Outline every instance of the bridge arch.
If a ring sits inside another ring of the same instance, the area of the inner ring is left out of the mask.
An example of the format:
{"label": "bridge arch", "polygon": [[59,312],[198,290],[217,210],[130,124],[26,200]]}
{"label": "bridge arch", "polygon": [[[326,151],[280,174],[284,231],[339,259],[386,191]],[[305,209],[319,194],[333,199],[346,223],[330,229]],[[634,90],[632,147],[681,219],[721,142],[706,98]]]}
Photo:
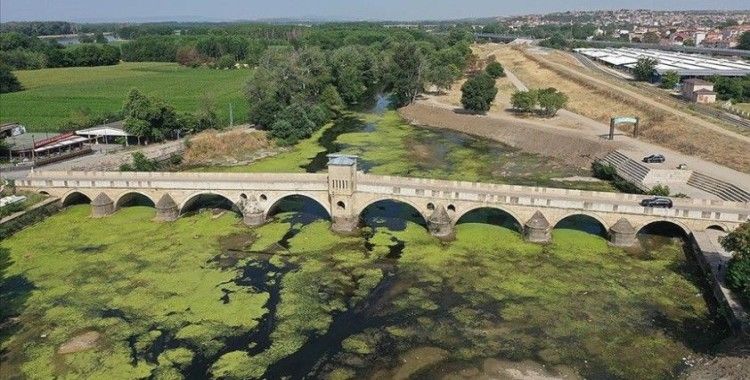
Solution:
{"label": "bridge arch", "polygon": [[502,213],[507,215],[511,218],[514,225],[517,229],[522,230],[525,221],[516,213],[511,210],[496,206],[488,205],[480,205],[482,206],[471,207],[456,214],[453,219],[453,226],[457,225],[462,219],[469,216],[469,214],[485,210],[493,211]]}
{"label": "bridge arch", "polygon": [[242,213],[236,206],[236,201],[233,200],[225,194],[219,192],[207,191],[200,191],[192,194],[185,198],[185,199],[179,206],[179,214],[182,215],[188,212],[192,211],[193,206],[203,198],[207,198],[215,203],[216,208],[222,208],[240,214]]}
{"label": "bridge arch", "polygon": [[61,203],[63,207],[65,207],[77,204],[88,204],[92,202],[93,197],[90,195],[78,190],[73,190],[68,192],[61,197]]}
{"label": "bridge arch", "polygon": [[717,231],[728,232],[730,231],[728,227],[722,223],[716,223],[714,224],[710,225],[705,229],[719,230]]}
{"label": "bridge arch", "polygon": [[145,203],[150,203],[149,207],[155,207],[156,203],[153,198],[147,194],[143,192],[137,191],[128,191],[121,194],[114,200],[115,210],[119,210],[123,207],[128,207],[134,201],[139,199],[149,201]]}
{"label": "bridge arch", "polygon": [[636,228],[637,234],[643,234],[647,228],[652,227],[656,224],[660,224],[669,225],[677,228],[686,238],[690,236],[693,232],[687,226],[680,221],[676,220],[672,220],[660,218],[661,219],[654,219],[642,224]]}
{"label": "bridge arch", "polygon": [[561,222],[563,226],[568,222],[574,223],[576,218],[584,219],[596,222],[601,229],[599,231],[589,230],[585,228],[578,228],[579,230],[583,230],[586,232],[593,233],[606,238],[608,236],[610,227],[606,221],[600,216],[594,213],[587,212],[583,211],[575,211],[564,215],[558,219],[553,223],[553,229],[561,227]]}
{"label": "bridge arch", "polygon": [[328,205],[313,195],[300,192],[290,192],[279,195],[271,200],[264,199],[260,195],[258,199],[264,208],[264,217],[268,218],[273,216],[276,209],[282,201],[292,198],[297,197],[303,198],[311,201],[322,208],[325,211],[327,219],[331,220],[331,211]]}
{"label": "bridge arch", "polygon": [[[421,220],[420,224],[426,227],[428,226],[428,217],[422,212],[420,207],[412,201],[407,199],[400,199],[389,197],[379,197],[369,201],[359,208],[357,215],[358,219],[360,222],[364,220],[364,214],[367,209],[379,203],[385,203],[390,202],[398,204],[402,204],[407,206],[414,211],[414,215]],[[409,218],[401,218],[405,221]]]}

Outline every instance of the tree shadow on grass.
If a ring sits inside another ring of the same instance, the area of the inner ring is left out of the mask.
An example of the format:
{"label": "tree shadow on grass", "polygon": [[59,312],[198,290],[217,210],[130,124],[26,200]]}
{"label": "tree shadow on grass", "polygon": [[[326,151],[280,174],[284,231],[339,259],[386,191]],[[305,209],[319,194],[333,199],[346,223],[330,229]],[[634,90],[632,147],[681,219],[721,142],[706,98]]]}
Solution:
{"label": "tree shadow on grass", "polygon": [[[3,342],[11,336],[20,328],[17,317],[21,314],[34,286],[25,276],[19,275],[7,276],[6,273],[12,262],[9,249],[0,247],[0,342]],[[5,357],[6,353],[6,349],[0,350],[0,357]]]}

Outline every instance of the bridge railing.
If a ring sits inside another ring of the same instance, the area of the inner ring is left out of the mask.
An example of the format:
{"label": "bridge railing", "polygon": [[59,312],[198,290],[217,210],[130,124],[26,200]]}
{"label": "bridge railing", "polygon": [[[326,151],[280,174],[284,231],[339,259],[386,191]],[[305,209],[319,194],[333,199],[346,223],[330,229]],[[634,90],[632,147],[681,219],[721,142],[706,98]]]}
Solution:
{"label": "bridge railing", "polygon": [[[594,200],[609,201],[629,203],[637,202],[651,196],[610,192],[603,192],[569,189],[513,185],[441,180],[432,179],[386,176],[363,174],[358,174],[358,183],[375,186],[384,186],[396,188],[408,188],[429,189],[453,192],[482,192],[508,194],[536,195],[550,197],[575,198],[586,198]],[[750,205],[746,202],[736,202],[708,199],[680,198],[673,198],[674,206],[693,207],[705,207],[750,210]]]}
{"label": "bridge railing", "polygon": [[240,181],[275,182],[327,182],[327,174],[323,173],[216,173],[194,172],[114,172],[92,171],[37,171],[29,175],[26,180],[30,181],[47,180],[78,180],[82,181],[99,180],[131,181],[146,180],[193,181],[227,181],[231,182]]}

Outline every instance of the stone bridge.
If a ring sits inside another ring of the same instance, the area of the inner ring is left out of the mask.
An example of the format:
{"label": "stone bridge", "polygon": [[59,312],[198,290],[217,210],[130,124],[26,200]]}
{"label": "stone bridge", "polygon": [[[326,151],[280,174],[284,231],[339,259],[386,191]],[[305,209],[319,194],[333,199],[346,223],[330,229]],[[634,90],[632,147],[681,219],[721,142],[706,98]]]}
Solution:
{"label": "stone bridge", "polygon": [[320,204],[329,214],[334,232],[349,233],[358,229],[361,212],[378,201],[391,200],[411,205],[424,219],[425,224],[433,235],[447,240],[453,236],[455,224],[470,211],[487,208],[502,210],[515,219],[529,241],[548,242],[552,228],[565,218],[577,215],[585,215],[598,221],[608,233],[611,243],[618,246],[635,245],[637,231],[654,222],[668,222],[679,227],[688,235],[695,231],[711,228],[730,231],[749,218],[750,204],[700,199],[674,199],[674,207],[670,209],[642,207],[638,202],[646,196],[639,195],[562,189],[371,175],[357,171],[356,157],[336,156],[330,159],[327,173],[306,174],[260,173],[114,172],[35,172],[15,183],[19,188],[41,192],[58,197],[64,206],[84,197],[92,203],[92,217],[104,217],[127,205],[139,194],[154,202],[157,220],[168,221],[176,219],[201,195],[210,194],[221,196],[236,206],[247,225],[259,225],[267,220],[280,200],[293,196],[304,196]]}

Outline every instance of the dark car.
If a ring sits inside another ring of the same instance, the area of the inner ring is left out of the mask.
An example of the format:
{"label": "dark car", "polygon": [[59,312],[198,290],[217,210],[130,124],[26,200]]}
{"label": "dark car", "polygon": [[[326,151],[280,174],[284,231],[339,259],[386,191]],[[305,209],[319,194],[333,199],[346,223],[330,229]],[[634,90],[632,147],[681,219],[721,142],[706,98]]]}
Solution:
{"label": "dark car", "polygon": [[640,205],[645,207],[662,208],[673,208],[673,203],[671,199],[664,197],[656,197],[652,198],[643,199],[640,203]]}
{"label": "dark car", "polygon": [[646,157],[644,157],[642,161],[645,163],[661,163],[665,162],[665,158],[664,155],[660,154],[653,154]]}

